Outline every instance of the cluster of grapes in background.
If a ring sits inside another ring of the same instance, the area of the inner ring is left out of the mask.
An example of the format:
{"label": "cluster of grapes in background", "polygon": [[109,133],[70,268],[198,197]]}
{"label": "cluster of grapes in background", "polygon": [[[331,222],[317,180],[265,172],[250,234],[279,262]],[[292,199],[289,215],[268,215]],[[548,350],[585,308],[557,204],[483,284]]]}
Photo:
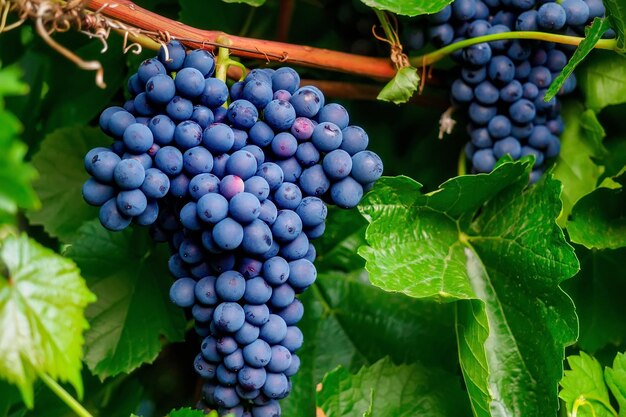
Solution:
{"label": "cluster of grapes in background", "polygon": [[313,264],[317,253],[310,241],[323,235],[328,203],[345,208],[355,207],[374,181],[382,175],[382,162],[376,154],[366,150],[369,138],[363,129],[349,124],[348,111],[338,103],[325,104],[324,94],[313,86],[300,87],[300,75],[291,68],[255,69],[229,88],[225,82],[212,76],[216,69],[213,55],[201,50],[188,51],[174,40],[154,58],[144,61],[127,85],[132,98],[121,107],[108,108],[100,115],[100,128],[115,140],[110,148],[94,148],[85,156],[85,168],[92,177],[82,187],[86,202],[100,207],[100,221],[109,230],[122,230],[131,223],[150,225],[154,240],[169,242],[173,254],[167,264],[176,280],[169,291],[172,302],[191,311],[198,335],[204,339],[193,367],[204,380],[202,406],[218,409],[221,416],[231,412],[237,417],[278,417],[281,413],[278,401],[290,394],[292,377],[301,365],[296,352],[302,345],[304,337],[296,325],[304,314],[303,304],[295,297],[314,283],[317,273]]}
{"label": "cluster of grapes in background", "polygon": [[[573,48],[542,41],[516,40],[500,40],[493,42],[476,44],[454,53],[452,57],[460,64],[460,74],[451,85],[451,97],[453,104],[466,110],[470,121],[466,129],[471,139],[464,150],[472,165],[472,172],[491,172],[499,158],[507,154],[516,160],[527,155],[534,155],[535,161],[530,182],[536,181],[544,170],[547,161],[557,156],[560,150],[560,136],[564,128],[560,113],[560,102],[555,98],[545,103],[544,98],[548,88],[567,63]],[[596,17],[604,17],[605,10],[601,0],[564,0],[560,2],[541,0],[455,0],[452,4],[430,17],[426,36],[420,31],[411,31],[411,40],[417,47],[426,39],[439,47],[470,38],[513,31],[534,31],[553,32],[576,36],[584,35],[584,27]],[[577,85],[573,73],[558,92],[559,97],[572,92]]]}

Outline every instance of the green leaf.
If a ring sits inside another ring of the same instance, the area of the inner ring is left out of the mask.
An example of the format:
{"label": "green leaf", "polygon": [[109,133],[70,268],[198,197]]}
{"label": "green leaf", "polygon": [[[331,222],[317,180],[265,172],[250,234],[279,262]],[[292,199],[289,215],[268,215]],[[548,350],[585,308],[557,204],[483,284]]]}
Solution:
{"label": "green leaf", "polygon": [[400,294],[387,293],[371,285],[362,270],[348,274],[335,272],[321,273],[313,287],[301,296],[307,312],[299,325],[304,334],[305,344],[298,354],[301,360],[300,372],[293,379],[293,390],[289,397],[281,401],[284,416],[315,417],[315,392],[324,375],[340,365],[355,373],[361,366],[371,364],[389,355],[395,363],[413,362],[417,360],[454,372],[458,365],[455,359],[456,342],[453,327],[453,312],[450,305],[420,302]]}
{"label": "green leaf", "polygon": [[6,417],[10,409],[13,405],[21,402],[20,394],[18,390],[15,386],[10,384],[2,379],[0,379],[0,417]]}
{"label": "green leaf", "polygon": [[525,189],[532,162],[503,163],[491,173],[453,178],[432,193],[422,194],[418,183],[403,177],[381,179],[359,207],[370,222],[366,235],[369,246],[360,249],[373,283],[387,291],[403,292],[413,297],[443,301],[479,300],[460,304],[457,322],[461,365],[465,376],[473,406],[478,416],[486,416],[495,406],[505,415],[523,409],[525,416],[544,416],[557,412],[556,387],[562,373],[563,349],[576,340],[577,324],[573,303],[559,287],[560,282],[577,273],[578,263],[555,220],[561,209],[559,183],[548,177],[536,185]]}
{"label": "green leaf", "polygon": [[547,102],[554,98],[570,75],[572,74],[574,70],[594,48],[597,43],[602,37],[602,36],[609,28],[609,23],[607,19],[594,18],[592,25],[588,28],[586,28],[586,36],[580,43],[567,64],[558,76],[551,84],[543,100]]}
{"label": "green leaf", "polygon": [[163,337],[171,342],[183,340],[185,321],[182,310],[172,304],[169,299],[169,288],[172,282],[167,269],[168,250],[164,245],[155,246],[145,229],[133,228],[117,233],[106,231],[96,219],[84,224],[78,231],[76,239],[66,252],[79,266],[90,288],[100,299],[85,311],[92,328],[86,333],[85,362],[93,373],[103,379],[121,373],[128,373],[144,363],[152,362],[162,349]]}
{"label": "green leaf", "polygon": [[626,51],[626,4],[621,0],[602,0],[607,10],[607,15],[611,23],[612,28],[614,29],[617,35],[617,46],[621,52]]}
{"label": "green leaf", "polygon": [[28,94],[29,86],[21,81],[22,75],[20,68],[16,66],[10,66],[0,70],[0,108],[2,108],[2,98],[7,96],[20,95]]}
{"label": "green leaf", "polygon": [[623,266],[623,261],[626,257],[626,249],[614,250],[587,250],[581,246],[576,246],[576,252],[581,264],[581,270],[577,276],[564,283],[565,290],[573,298],[580,324],[579,347],[588,352],[598,352],[606,346],[619,346],[626,341],[626,323],[623,319],[626,315],[626,304],[622,298],[626,291],[626,270]]}
{"label": "green leaf", "polygon": [[28,149],[26,145],[17,139],[15,135],[21,130],[20,123],[12,114],[0,109],[0,155],[0,198],[0,224],[7,213],[14,216],[18,208],[30,209],[39,207],[39,202],[31,184],[37,176],[36,170],[29,164],[24,161]]}
{"label": "green leaf", "polygon": [[586,100],[586,106],[596,111],[600,110],[607,106],[626,102],[626,56],[621,55],[606,51],[597,51],[590,59],[586,60],[578,73],[578,78],[581,88]]}
{"label": "green leaf", "polygon": [[27,406],[33,407],[33,386],[38,374],[46,374],[55,379],[70,382],[81,397],[83,388],[80,374],[83,339],[82,331],[89,326],[83,315],[86,304],[94,301],[95,297],[87,288],[75,264],[22,235],[21,237],[9,237],[4,240],[0,249],[0,257],[8,274],[6,278],[0,275],[0,376],[17,385]]}
{"label": "green leaf", "polygon": [[589,406],[578,406],[578,415],[581,417],[593,416],[600,417],[607,417],[612,416],[610,402],[606,385],[604,381],[603,372],[600,363],[594,358],[580,351],[580,355],[568,356],[567,360],[571,369],[564,372],[564,376],[560,383],[562,389],[558,396],[565,402],[568,412],[572,412],[576,402],[580,402],[584,400],[590,403],[595,413],[592,413]]}
{"label": "green leaf", "polygon": [[168,417],[206,417],[206,416],[204,412],[200,410],[188,408],[182,408],[180,409],[174,410],[168,414]]}
{"label": "green leaf", "polygon": [[366,416],[387,417],[440,416],[444,417],[465,416],[469,414],[465,393],[461,388],[460,382],[457,376],[436,368],[429,368],[416,363],[409,365],[395,365],[389,358],[385,358],[368,367],[364,367],[352,376],[348,370],[341,366],[325,376],[322,385],[322,389],[318,394],[318,406],[323,409],[327,417],[362,417]]}
{"label": "green leaf", "polygon": [[563,107],[563,117],[566,129],[561,138],[561,151],[553,171],[554,177],[563,184],[561,199],[563,203],[563,209],[558,221],[563,228],[571,211],[576,202],[582,197],[595,189],[598,181],[604,170],[602,166],[597,165],[595,161],[600,159],[607,153],[602,143],[605,133],[596,116],[592,110],[584,110],[578,103],[571,103]]}
{"label": "green leaf", "polygon": [[[526,179],[526,164],[515,164],[507,163],[488,175],[470,175],[453,178],[441,185],[440,189],[425,195],[420,192],[421,185],[407,177],[380,178],[373,190],[364,199],[359,208],[370,223],[366,235],[369,246],[360,247],[359,254],[367,260],[366,266],[373,284],[387,291],[399,291],[416,298],[432,298],[442,301],[473,298],[473,293],[467,275],[463,245],[460,239],[458,224],[450,219],[475,212],[484,203],[512,184]],[[419,285],[415,285],[416,270],[422,275]]]}
{"label": "green leaf", "polygon": [[609,367],[605,368],[604,374],[606,382],[611,392],[616,399],[619,405],[620,417],[626,416],[626,354],[622,353],[618,353],[614,360],[612,368]]}
{"label": "green leaf", "polygon": [[399,69],[393,79],[389,81],[381,91],[377,97],[378,100],[392,102],[395,104],[401,104],[406,102],[413,96],[419,85],[420,78],[416,68],[412,67],[404,67]]}
{"label": "green leaf", "polygon": [[83,158],[88,151],[95,147],[108,145],[112,141],[96,128],[84,127],[73,127],[58,130],[46,137],[42,143],[40,149],[33,158],[33,164],[41,174],[39,179],[34,183],[35,190],[43,204],[40,210],[27,212],[31,224],[42,225],[51,236],[56,237],[65,242],[69,242],[75,235],[82,224],[97,217],[98,209],[85,203],[82,197],[82,185],[89,177],[84,168]]}
{"label": "green leaf", "polygon": [[454,0],[361,0],[365,5],[381,10],[386,10],[400,15],[404,15],[412,17],[419,15],[436,13],[452,2]]}
{"label": "green leaf", "polygon": [[600,187],[580,199],[573,208],[567,227],[572,242],[581,244],[590,249],[616,249],[626,246],[626,194],[623,187],[626,182],[626,173],[613,178],[619,184],[619,188],[610,188]]}
{"label": "green leaf", "polygon": [[258,7],[264,5],[266,0],[221,0],[227,3],[244,3],[250,6],[254,7]]}

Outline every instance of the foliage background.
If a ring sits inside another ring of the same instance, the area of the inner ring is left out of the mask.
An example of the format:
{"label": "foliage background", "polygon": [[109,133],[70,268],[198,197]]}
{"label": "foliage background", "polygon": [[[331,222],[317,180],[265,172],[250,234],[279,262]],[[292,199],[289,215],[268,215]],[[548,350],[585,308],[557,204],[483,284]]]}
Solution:
{"label": "foliage background", "polygon": [[[96,128],[99,112],[108,105],[125,101],[124,85],[135,67],[154,52],[123,55],[120,37],[111,36],[107,53],[100,54],[101,44],[71,31],[56,38],[86,59],[98,59],[104,64],[107,89],[96,89],[92,73],[82,71],[60,57],[26,26],[0,36],[0,97],[4,97],[4,107],[0,106],[0,142],[7,151],[0,155],[0,212],[5,225],[0,232],[24,231],[36,241],[75,262],[90,291],[98,298],[84,311],[90,327],[84,334],[84,405],[95,416],[163,416],[176,407],[193,406],[200,396],[200,386],[191,366],[199,343],[183,313],[168,302],[167,248],[154,246],[145,230],[135,229],[113,235],[98,225],[96,210],[83,203],[79,190],[86,177],[81,160],[88,149],[109,142]],[[406,290],[446,256],[411,236],[417,230],[441,231],[448,227],[435,218],[411,224],[427,211],[445,211],[448,195],[442,191],[440,203],[423,202],[417,185],[407,178],[384,180],[360,207],[373,223],[365,241],[366,222],[358,210],[330,212],[326,236],[317,243],[319,280],[302,298],[307,311],[301,327],[305,335],[301,371],[294,380],[294,393],[282,403],[285,416],[315,417],[316,402],[331,416],[357,416],[368,410],[373,416],[470,415],[469,390],[475,412],[480,416],[481,388],[463,382],[462,365],[466,376],[481,369],[469,369],[463,351],[457,352],[457,336],[463,333],[464,318],[482,307],[472,289],[452,288],[467,279],[463,274],[450,277],[451,289],[444,297],[421,286]],[[566,124],[562,154],[552,174],[563,183],[563,214],[559,215],[559,184],[550,178],[530,192],[521,193],[527,163],[506,164],[495,174],[448,185],[447,190],[489,190],[476,201],[462,200],[457,219],[471,240],[489,232],[476,213],[480,205],[502,206],[507,215],[493,215],[501,228],[512,227],[519,238],[525,229],[520,219],[527,219],[557,237],[547,244],[538,235],[525,242],[526,248],[538,248],[566,266],[556,271],[551,265],[531,272],[522,264],[534,259],[524,252],[506,252],[502,246],[476,250],[492,276],[501,275],[500,299],[515,323],[511,339],[501,345],[521,344],[522,356],[538,369],[534,375],[552,385],[554,397],[535,397],[534,410],[556,409],[556,383],[560,378],[563,345],[574,343],[577,327],[573,308],[564,294],[557,295],[564,316],[541,315],[538,320],[546,326],[533,328],[514,312],[540,300],[553,300],[558,284],[572,275],[562,286],[575,305],[579,323],[579,340],[568,348],[568,355],[581,349],[594,355],[604,366],[612,363],[616,353],[624,350],[626,332],[624,294],[626,289],[624,207],[618,175],[626,164],[626,134],[623,121],[626,105],[626,58],[613,53],[594,51],[577,71],[581,87],[562,108]],[[436,139],[446,86],[428,82],[424,96],[431,104],[398,106],[378,101],[338,100],[349,109],[352,122],[367,129],[371,148],[382,156],[387,176],[402,175],[422,183],[422,192],[432,191],[457,173],[457,162],[467,136],[461,127],[443,140]],[[281,2],[269,0],[260,8],[214,0],[141,0],[137,4],[192,26],[273,40]],[[337,11],[368,10],[361,2],[341,0],[305,0],[296,2],[288,41],[346,51],[359,35],[358,20],[329,24]],[[24,408],[16,389],[0,379],[0,416],[71,416],[71,411],[40,382],[34,385],[34,410]],[[399,201],[408,189],[416,201],[401,201],[411,218],[373,208],[379,202]],[[301,68],[303,78],[372,82],[356,77]],[[574,246],[581,270],[569,250],[554,223],[556,217]],[[537,348],[547,333],[555,336],[554,352],[546,353]],[[369,249],[359,251],[369,262],[372,286],[357,248],[369,244]],[[524,398],[526,385],[504,402],[512,404]],[[395,241],[410,243],[394,253],[383,250]],[[450,63],[442,62],[435,75],[447,79]],[[567,218],[574,205],[583,195],[588,204],[581,202]],[[372,53],[387,54],[382,43]],[[506,377],[513,377],[513,368],[503,368]],[[324,390],[316,396],[316,387],[323,380]],[[407,220],[413,227],[405,237]],[[406,267],[396,271],[388,263]],[[503,386],[508,378],[493,382]],[[597,190],[599,183],[611,187]],[[501,265],[494,257],[506,259]]]}

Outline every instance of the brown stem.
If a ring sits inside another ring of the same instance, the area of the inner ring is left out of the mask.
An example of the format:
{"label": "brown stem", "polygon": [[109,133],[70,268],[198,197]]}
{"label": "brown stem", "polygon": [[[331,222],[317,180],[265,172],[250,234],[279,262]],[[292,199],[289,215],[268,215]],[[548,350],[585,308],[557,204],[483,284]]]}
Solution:
{"label": "brown stem", "polygon": [[307,46],[295,45],[286,43],[233,36],[220,31],[211,31],[194,28],[161,16],[140,7],[129,0],[89,0],[85,3],[87,8],[93,11],[98,11],[105,16],[146,31],[167,33],[173,38],[179,39],[188,46],[213,51],[220,36],[226,36],[231,42],[230,49],[232,55],[244,57],[278,61],[365,76],[377,79],[391,79],[395,74],[395,69],[389,59],[363,56]]}
{"label": "brown stem", "polygon": [[280,5],[279,7],[280,11],[277,24],[277,40],[283,42],[287,41],[291,24],[294,8],[294,0],[280,0]]}

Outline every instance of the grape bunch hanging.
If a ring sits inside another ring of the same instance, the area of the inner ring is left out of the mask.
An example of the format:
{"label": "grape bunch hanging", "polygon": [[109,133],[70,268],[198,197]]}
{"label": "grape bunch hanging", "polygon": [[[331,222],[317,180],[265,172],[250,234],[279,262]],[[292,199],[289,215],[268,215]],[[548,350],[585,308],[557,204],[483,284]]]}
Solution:
{"label": "grape bunch hanging", "polygon": [[144,61],[127,84],[132,98],[121,107],[110,107],[101,113],[100,128],[115,140],[110,148],[94,148],[85,155],[85,168],[92,177],[83,185],[83,195],[88,204],[100,207],[99,218],[105,228],[119,231],[133,223],[150,227],[153,239],[169,243],[173,253],[167,264],[175,280],[169,293],[173,304],[190,310],[198,333],[203,339],[193,367],[204,380],[203,401],[222,415],[273,417],[281,416],[279,401],[291,392],[291,378],[301,366],[296,352],[303,345],[303,336],[297,325],[305,311],[297,296],[316,281],[315,248],[309,241],[323,235],[328,203],[345,208],[355,207],[384,168],[377,154],[367,150],[368,136],[362,128],[350,124],[347,110],[337,103],[326,104],[323,92],[312,86],[301,87],[298,73],[290,68],[256,69],[230,87],[215,76],[215,59],[209,52],[198,50],[187,52],[179,42],[173,41],[154,58]]}
{"label": "grape bunch hanging", "polygon": [[[499,40],[493,42],[476,44],[454,53],[452,57],[459,63],[460,73],[451,86],[451,97],[453,104],[465,110],[469,118],[467,130],[471,139],[465,149],[474,173],[491,172],[498,159],[507,154],[516,160],[527,155],[534,155],[535,160],[530,182],[537,181],[546,166],[546,162],[556,157],[560,150],[560,136],[564,128],[560,113],[560,104],[556,97],[545,103],[544,98],[549,86],[565,66],[572,52],[572,47],[541,41],[519,40]],[[584,37],[584,27],[596,17],[604,17],[605,10],[601,0],[564,0],[560,2],[541,0],[455,0],[452,4],[430,17],[426,38],[439,47],[470,38],[513,31],[532,31],[555,32]],[[576,78],[572,73],[559,92],[559,97],[570,93],[576,88]],[[420,47],[424,39],[423,32],[412,30],[410,40],[412,45]]]}

